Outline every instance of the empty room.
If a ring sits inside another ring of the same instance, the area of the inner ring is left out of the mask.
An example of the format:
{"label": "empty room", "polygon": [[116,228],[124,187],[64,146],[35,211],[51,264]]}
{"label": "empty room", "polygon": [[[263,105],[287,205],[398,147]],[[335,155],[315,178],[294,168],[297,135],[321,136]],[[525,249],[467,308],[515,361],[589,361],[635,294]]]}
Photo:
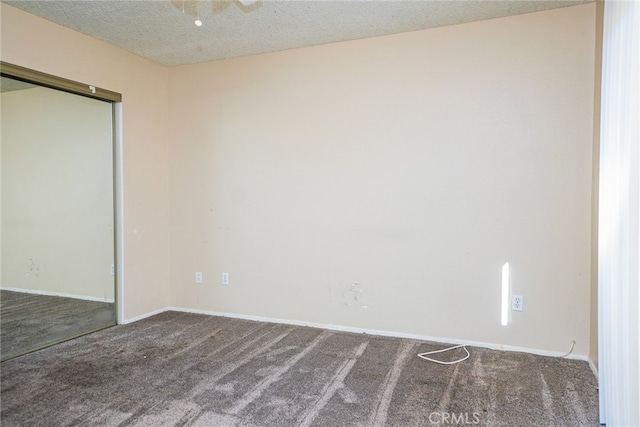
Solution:
{"label": "empty room", "polygon": [[1,0],[0,7],[1,112],[0,419],[3,426],[118,425],[263,426],[419,426],[444,425],[535,426],[640,426],[640,260],[640,67],[640,1],[285,1],[273,0],[41,1]]}

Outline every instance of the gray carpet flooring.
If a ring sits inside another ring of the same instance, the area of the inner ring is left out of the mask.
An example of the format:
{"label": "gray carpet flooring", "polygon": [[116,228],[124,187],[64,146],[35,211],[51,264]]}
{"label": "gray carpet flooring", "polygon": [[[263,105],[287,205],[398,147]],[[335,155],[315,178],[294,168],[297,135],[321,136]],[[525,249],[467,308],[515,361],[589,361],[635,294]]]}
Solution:
{"label": "gray carpet flooring", "polygon": [[[110,328],[1,363],[1,422],[3,426],[187,426],[422,426],[462,424],[496,426],[598,426],[597,383],[586,362],[470,347],[470,359],[448,367],[417,358],[417,353],[444,348],[442,344],[191,314],[167,312],[131,324]],[[464,354],[462,349],[441,357],[454,358]]]}
{"label": "gray carpet flooring", "polygon": [[55,296],[48,296],[1,290],[0,295],[0,359],[5,360],[60,341],[115,324],[114,304]]}

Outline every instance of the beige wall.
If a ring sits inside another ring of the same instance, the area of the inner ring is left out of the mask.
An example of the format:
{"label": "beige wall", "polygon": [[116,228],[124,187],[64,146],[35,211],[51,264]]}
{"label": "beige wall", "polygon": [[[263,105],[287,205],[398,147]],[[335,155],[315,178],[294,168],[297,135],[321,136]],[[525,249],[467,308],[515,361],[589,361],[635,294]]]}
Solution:
{"label": "beige wall", "polygon": [[1,143],[2,197],[2,288],[36,291],[114,302],[114,280],[109,269],[114,261],[112,124],[112,104],[46,88],[39,87],[0,94],[2,109]]}
{"label": "beige wall", "polygon": [[1,7],[1,42],[0,57],[3,61],[118,92],[123,95],[124,193],[124,220],[125,296],[124,317],[131,318],[168,306],[169,261],[167,175],[167,98],[168,70],[164,67],[104,43],[23,12],[3,3]]}
{"label": "beige wall", "polygon": [[[560,351],[576,340],[575,354],[587,355],[590,347],[591,207],[595,30],[595,4],[417,32],[169,69],[2,4],[2,60],[123,93],[124,141],[126,318],[170,306],[236,313]],[[500,327],[500,268],[508,260],[512,267],[513,293],[524,295],[525,312],[512,314],[510,326]],[[204,271],[205,285],[194,285],[194,271]],[[231,285],[219,284],[222,271],[231,273]]]}
{"label": "beige wall", "polygon": [[[564,352],[575,339],[575,354],[588,355],[590,346],[591,198],[594,80],[595,4],[423,31],[169,69],[171,252],[171,302],[173,306],[459,339]],[[512,313],[510,326],[500,327],[501,265],[511,263],[513,292],[524,296],[524,313]],[[205,284],[194,284],[194,271],[204,271]],[[230,286],[220,285],[221,272],[230,272]]]}

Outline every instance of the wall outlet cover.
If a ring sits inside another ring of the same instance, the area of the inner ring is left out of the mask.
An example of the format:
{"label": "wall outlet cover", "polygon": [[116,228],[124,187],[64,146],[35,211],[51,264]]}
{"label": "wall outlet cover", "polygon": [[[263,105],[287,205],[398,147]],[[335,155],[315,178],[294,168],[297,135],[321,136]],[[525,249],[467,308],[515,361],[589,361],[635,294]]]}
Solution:
{"label": "wall outlet cover", "polygon": [[519,295],[513,295],[512,298],[512,310],[515,311],[523,311],[523,296]]}

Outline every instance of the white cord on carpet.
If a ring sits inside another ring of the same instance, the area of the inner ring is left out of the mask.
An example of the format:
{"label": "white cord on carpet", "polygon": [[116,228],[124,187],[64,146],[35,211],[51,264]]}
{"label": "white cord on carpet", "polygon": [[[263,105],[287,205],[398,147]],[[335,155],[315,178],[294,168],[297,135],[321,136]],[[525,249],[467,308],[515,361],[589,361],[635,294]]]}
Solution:
{"label": "white cord on carpet", "polygon": [[570,348],[568,352],[558,357],[563,358],[565,358],[571,354],[574,348],[575,343],[574,339],[573,341],[572,339]]}
{"label": "white cord on carpet", "polygon": [[[447,348],[428,352],[418,354],[418,357],[433,362],[444,365],[450,365],[462,362],[470,357],[470,354],[465,345],[459,345]],[[466,356],[460,359],[452,361],[442,361],[427,357],[428,355],[445,352],[451,350],[457,349],[458,348],[462,348],[466,351]],[[568,352],[558,357],[561,358],[565,358],[569,356],[572,352],[576,343],[573,339],[571,342],[570,348]]]}
{"label": "white cord on carpet", "polygon": [[[463,361],[469,358],[470,354],[465,345],[459,345],[451,347],[445,349],[437,350],[418,354],[418,357],[433,362],[444,365],[450,365],[458,363]],[[448,361],[442,361],[433,359],[426,356],[429,355],[448,351],[458,348],[463,348],[467,354],[462,358],[457,360],[446,362]]]}

